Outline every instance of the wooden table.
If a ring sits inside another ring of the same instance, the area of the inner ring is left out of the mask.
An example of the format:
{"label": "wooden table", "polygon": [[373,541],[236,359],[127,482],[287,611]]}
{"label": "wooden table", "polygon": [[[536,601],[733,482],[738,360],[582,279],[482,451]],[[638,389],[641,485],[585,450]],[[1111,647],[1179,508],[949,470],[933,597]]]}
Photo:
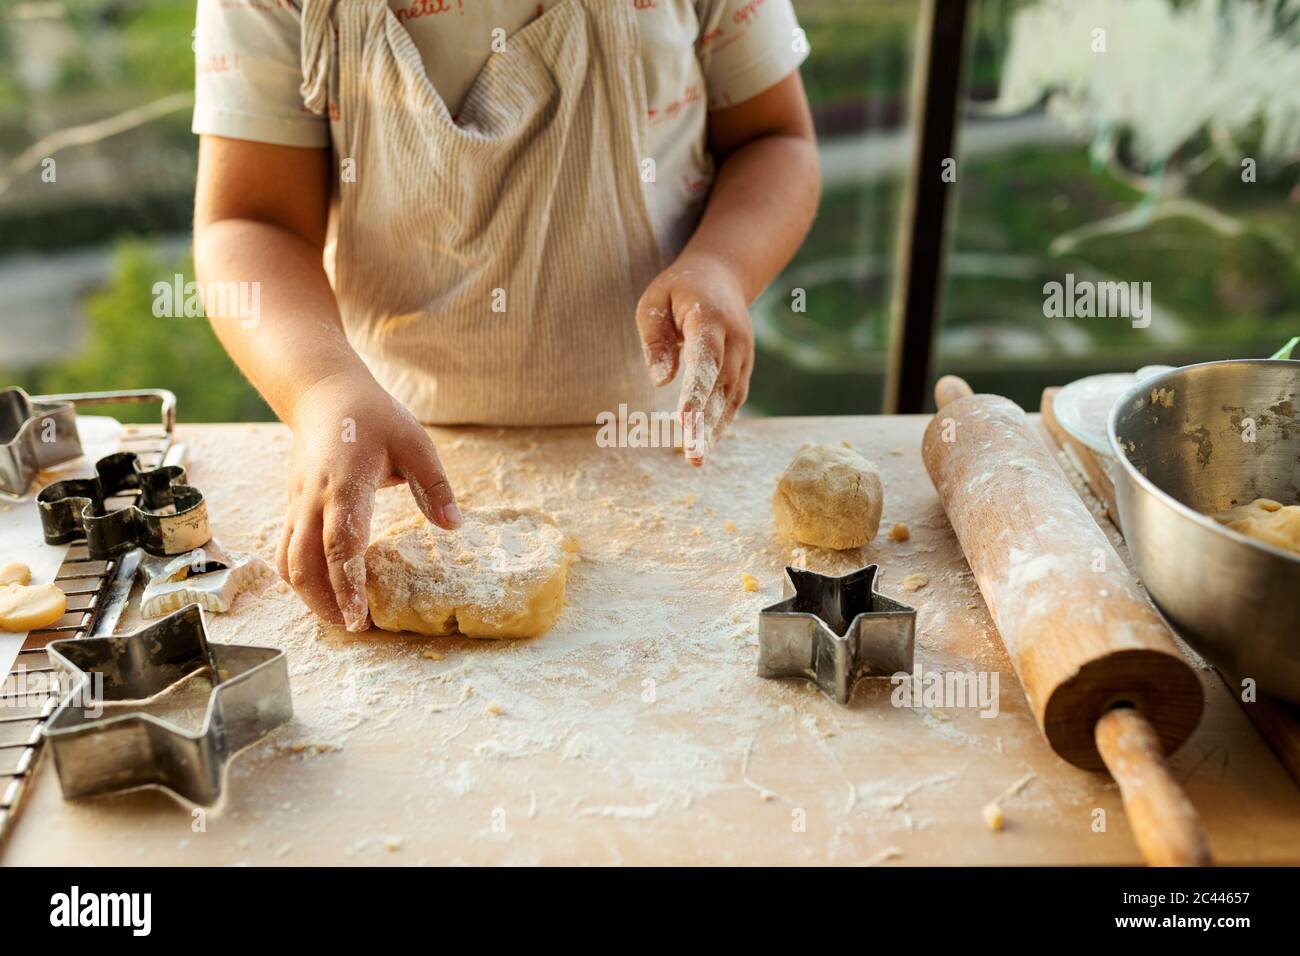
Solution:
{"label": "wooden table", "polygon": [[[1131,864],[1140,862],[1112,782],[1059,761],[1040,737],[918,454],[923,416],[743,420],[701,471],[664,448],[601,448],[594,429],[433,431],[462,505],[524,504],[544,508],[581,541],[583,559],[573,568],[566,612],[553,631],[531,642],[408,639],[375,631],[359,637],[317,622],[285,588],[275,586],[208,620],[213,639],[280,646],[288,652],[296,707],[295,721],[235,760],[221,809],[196,814],[154,791],[75,804],[62,801],[51,764],[44,765],[2,858],[10,864],[651,863]],[[957,707],[895,706],[888,679],[864,681],[846,709],[799,681],[766,681],[755,676],[757,612],[780,597],[784,564],[837,572],[869,561],[883,566],[882,590],[918,607],[916,660],[924,672],[982,672],[1000,691],[996,717]],[[1300,793],[1217,677],[1202,670],[1207,709],[1199,729],[1173,760],[1222,863],[1300,862]],[[887,491],[882,535],[859,554],[799,548],[775,535],[768,500],[777,476],[804,441],[850,443],[880,465]],[[183,426],[191,480],[206,491],[217,537],[225,546],[274,556],[290,438],[282,426]],[[408,493],[382,492],[374,529],[414,513]],[[1002,794],[1007,827],[990,833],[980,809]],[[898,586],[907,574],[927,574],[929,585],[909,595]],[[895,521],[909,525],[910,541],[892,542],[883,534]],[[741,587],[742,571],[758,579],[756,593]]]}

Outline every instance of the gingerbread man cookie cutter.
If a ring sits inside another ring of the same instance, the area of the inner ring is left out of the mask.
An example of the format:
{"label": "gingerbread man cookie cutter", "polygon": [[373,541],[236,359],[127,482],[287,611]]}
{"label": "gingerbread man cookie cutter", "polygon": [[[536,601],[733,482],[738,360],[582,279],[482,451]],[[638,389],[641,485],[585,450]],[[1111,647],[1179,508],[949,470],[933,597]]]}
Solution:
{"label": "gingerbread man cookie cutter", "polygon": [[[210,540],[206,503],[200,490],[185,483],[186,471],[176,464],[146,470],[133,452],[119,452],[97,460],[94,478],[67,479],[50,484],[39,492],[36,498],[46,544],[58,545],[85,538],[90,559],[105,560],[119,556],[138,547],[153,555],[166,556],[191,552]],[[109,507],[110,500],[138,493],[137,501],[118,507]]]}
{"label": "gingerbread man cookie cutter", "polygon": [[758,675],[767,678],[799,677],[813,682],[826,694],[842,705],[847,704],[859,679],[866,676],[889,676],[895,673],[912,673],[916,610],[879,593],[875,587],[878,565],[871,565],[842,576],[832,576],[787,566],[784,600],[760,611]]}

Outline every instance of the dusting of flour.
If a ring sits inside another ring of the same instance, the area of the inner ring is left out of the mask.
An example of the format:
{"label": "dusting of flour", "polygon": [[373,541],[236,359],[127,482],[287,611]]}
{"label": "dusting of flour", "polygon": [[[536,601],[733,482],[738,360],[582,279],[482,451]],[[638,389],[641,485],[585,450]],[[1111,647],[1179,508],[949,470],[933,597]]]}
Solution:
{"label": "dusting of flour", "polygon": [[[1026,754],[1042,754],[1042,744],[943,515],[919,462],[917,424],[883,419],[846,419],[844,424],[737,423],[699,469],[685,464],[679,449],[598,448],[593,429],[434,429],[433,437],[462,507],[538,509],[582,544],[569,569],[566,608],[548,632],[533,640],[481,641],[346,630],[317,620],[284,584],[240,598],[230,614],[207,617],[213,640],[279,646],[287,651],[295,706],[294,721],[234,763],[221,822],[209,821],[208,860],[231,862],[331,862],[354,854],[358,862],[860,862],[896,844],[911,863],[928,859],[914,838],[965,819],[940,809],[958,799],[977,808],[1023,773]],[[1002,669],[1003,703],[997,722],[964,710],[939,719],[920,710],[891,708],[889,682],[863,681],[850,707],[840,708],[804,681],[766,681],[755,676],[758,609],[781,599],[786,564],[839,574],[867,563],[882,565],[881,590],[918,607],[917,660],[925,668]],[[769,500],[780,472],[804,442],[847,439],[880,463],[885,485],[884,521],[908,524],[908,541],[878,540],[843,553],[792,545],[775,532]],[[282,428],[233,426],[188,431],[191,480],[206,490],[215,532],[232,546],[273,558],[281,527],[282,492],[250,478],[282,474],[291,439]],[[391,486],[378,495],[371,539],[424,520],[406,486]],[[453,561],[497,561],[470,530],[446,551]],[[931,588],[904,596],[898,582],[917,571],[929,575]],[[878,806],[874,794],[910,794],[906,811]],[[117,828],[107,831],[150,846],[152,830]],[[806,815],[806,829],[791,828],[795,812]],[[884,433],[888,444],[869,448],[870,437]]]}

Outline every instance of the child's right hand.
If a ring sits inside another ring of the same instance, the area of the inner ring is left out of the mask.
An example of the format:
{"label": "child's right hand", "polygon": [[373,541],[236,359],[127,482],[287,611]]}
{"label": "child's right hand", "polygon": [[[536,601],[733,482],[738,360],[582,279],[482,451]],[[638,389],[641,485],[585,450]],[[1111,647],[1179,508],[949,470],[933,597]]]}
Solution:
{"label": "child's right hand", "polygon": [[289,422],[294,436],[288,483],[289,501],[277,558],[278,571],[315,613],[331,623],[344,623],[351,632],[368,627],[364,561],[376,488],[407,482],[418,506],[429,520],[450,531],[461,525],[461,516],[432,440],[408,410],[385,391],[364,368],[331,374],[310,387],[296,402]]}

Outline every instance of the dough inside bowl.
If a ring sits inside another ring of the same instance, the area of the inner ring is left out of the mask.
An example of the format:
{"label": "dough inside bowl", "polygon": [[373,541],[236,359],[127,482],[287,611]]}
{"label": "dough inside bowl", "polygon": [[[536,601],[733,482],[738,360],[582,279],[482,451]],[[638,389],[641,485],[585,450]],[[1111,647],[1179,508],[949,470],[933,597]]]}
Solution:
{"label": "dough inside bowl", "polygon": [[1211,516],[1220,523],[1252,538],[1280,549],[1289,551],[1300,555],[1300,505],[1285,506],[1278,502],[1267,498],[1261,498],[1254,501]]}
{"label": "dough inside bowl", "polygon": [[372,620],[378,628],[437,636],[456,634],[481,638],[526,638],[540,635],[556,621],[563,610],[567,571],[577,546],[548,515],[533,509],[465,509],[463,526],[451,533],[425,522],[397,527],[370,545],[365,555],[367,596]]}

